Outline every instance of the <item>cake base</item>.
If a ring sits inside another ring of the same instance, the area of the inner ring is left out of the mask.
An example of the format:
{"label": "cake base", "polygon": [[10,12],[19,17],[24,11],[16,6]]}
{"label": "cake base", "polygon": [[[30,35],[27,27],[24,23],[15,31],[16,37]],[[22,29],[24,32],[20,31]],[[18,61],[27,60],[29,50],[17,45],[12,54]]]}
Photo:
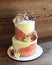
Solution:
{"label": "cake base", "polygon": [[33,55],[29,57],[24,57],[14,58],[14,57],[10,55],[11,46],[8,48],[7,53],[9,57],[15,60],[20,61],[28,61],[33,60],[41,56],[43,52],[43,50],[41,46],[39,44],[37,47],[37,52]]}

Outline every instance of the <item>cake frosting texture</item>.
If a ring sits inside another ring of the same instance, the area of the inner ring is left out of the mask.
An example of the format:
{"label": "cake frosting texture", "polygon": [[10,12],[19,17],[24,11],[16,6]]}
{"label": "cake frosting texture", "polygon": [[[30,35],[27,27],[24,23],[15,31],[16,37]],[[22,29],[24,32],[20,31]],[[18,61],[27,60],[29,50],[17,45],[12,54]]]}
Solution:
{"label": "cake frosting texture", "polygon": [[21,41],[16,39],[15,36],[13,36],[12,41],[12,42],[14,46],[17,51],[22,48],[24,48],[30,46],[32,44],[37,44],[37,39],[34,40],[36,41],[30,42],[31,43]]}
{"label": "cake frosting texture", "polygon": [[31,32],[35,30],[35,22],[31,20],[25,20],[22,22],[14,25],[25,34],[27,35]]}

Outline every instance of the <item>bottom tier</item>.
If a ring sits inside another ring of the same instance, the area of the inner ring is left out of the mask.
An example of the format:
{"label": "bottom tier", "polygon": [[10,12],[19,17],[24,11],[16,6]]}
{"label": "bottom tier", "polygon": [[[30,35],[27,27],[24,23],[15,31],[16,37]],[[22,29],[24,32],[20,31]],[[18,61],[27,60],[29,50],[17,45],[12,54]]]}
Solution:
{"label": "bottom tier", "polygon": [[28,57],[36,53],[37,49],[37,38],[32,42],[29,43],[27,42],[20,41],[15,38],[15,35],[12,39],[12,44],[16,52],[17,52],[21,55],[20,56],[24,57]]}

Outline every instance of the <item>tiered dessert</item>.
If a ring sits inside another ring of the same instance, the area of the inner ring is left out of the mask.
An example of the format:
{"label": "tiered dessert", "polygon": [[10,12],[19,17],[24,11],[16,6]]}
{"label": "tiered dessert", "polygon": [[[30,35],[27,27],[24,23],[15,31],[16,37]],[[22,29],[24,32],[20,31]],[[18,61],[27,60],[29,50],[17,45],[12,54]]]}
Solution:
{"label": "tiered dessert", "polygon": [[30,16],[29,16],[26,14],[22,15],[24,14],[19,14],[14,18],[13,22],[15,27],[15,36],[12,37],[12,43],[13,47],[11,49],[11,55],[15,57],[15,58],[24,57],[29,57],[35,54],[37,50],[37,34],[35,28],[35,21],[31,19],[34,19]]}

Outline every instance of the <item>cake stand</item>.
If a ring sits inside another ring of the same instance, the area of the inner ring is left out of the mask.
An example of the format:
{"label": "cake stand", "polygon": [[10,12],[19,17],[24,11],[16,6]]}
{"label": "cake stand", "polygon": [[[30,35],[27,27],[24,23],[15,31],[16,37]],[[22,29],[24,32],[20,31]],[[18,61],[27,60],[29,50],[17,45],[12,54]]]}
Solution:
{"label": "cake stand", "polygon": [[38,58],[42,55],[43,51],[42,47],[39,45],[37,45],[37,52],[33,55],[29,57],[25,57],[13,58],[15,57],[11,56],[10,51],[12,46],[9,47],[7,51],[8,56],[13,59],[19,61],[28,61],[33,60]]}

